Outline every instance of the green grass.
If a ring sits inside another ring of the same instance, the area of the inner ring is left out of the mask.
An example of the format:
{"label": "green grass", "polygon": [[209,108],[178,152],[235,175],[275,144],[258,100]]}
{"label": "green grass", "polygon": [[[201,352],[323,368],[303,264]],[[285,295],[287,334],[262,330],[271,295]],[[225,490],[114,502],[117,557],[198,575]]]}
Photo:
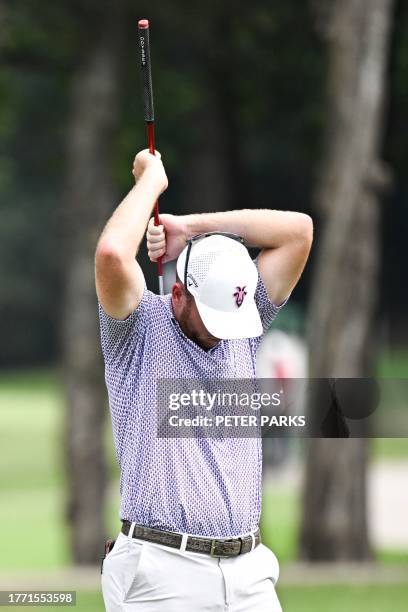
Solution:
{"label": "green grass", "polygon": [[[101,612],[105,609],[101,592],[91,592],[87,593],[83,592],[77,592],[75,612]],[[55,612],[60,612],[60,608]]]}
{"label": "green grass", "polygon": [[384,378],[401,378],[405,379],[408,378],[408,353],[406,349],[396,349],[398,350],[387,351],[380,355],[377,365],[377,376]]}
{"label": "green grass", "polygon": [[263,494],[261,525],[263,542],[274,551],[281,564],[296,558],[297,548],[297,540],[299,516],[299,503],[297,498],[292,491],[283,491],[277,492],[265,490]]}
{"label": "green grass", "polygon": [[[11,570],[23,568],[46,568],[67,565],[70,561],[67,526],[64,519],[65,493],[65,479],[63,467],[63,442],[64,404],[57,374],[47,371],[18,373],[1,373],[0,378],[0,483],[1,498],[0,511],[0,539],[1,543],[0,568]],[[118,470],[111,441],[110,422],[108,418],[106,436],[109,460],[110,474],[117,476]],[[113,533],[118,530],[117,504],[110,503],[107,509],[107,520]]]}
{"label": "green grass", "polygon": [[395,460],[396,459],[408,459],[408,438],[377,438],[372,440],[371,441],[371,445],[370,452],[371,458],[376,460],[383,459]]}
{"label": "green grass", "polygon": [[284,612],[402,612],[406,612],[408,599],[408,583],[399,585],[362,585],[356,586],[344,585],[302,586],[278,587],[277,590]]}
{"label": "green grass", "polygon": [[61,566],[69,562],[67,529],[63,521],[63,508],[61,491],[53,486],[45,489],[31,490],[27,492],[23,488],[19,491],[14,490],[7,496],[6,503],[0,504],[0,534],[1,544],[0,569],[6,569],[11,571],[23,568],[45,568]]}
{"label": "green grass", "polygon": [[406,564],[408,568],[408,551],[404,551],[398,550],[397,551],[391,550],[378,550],[376,556],[378,561],[383,563],[398,564]]}

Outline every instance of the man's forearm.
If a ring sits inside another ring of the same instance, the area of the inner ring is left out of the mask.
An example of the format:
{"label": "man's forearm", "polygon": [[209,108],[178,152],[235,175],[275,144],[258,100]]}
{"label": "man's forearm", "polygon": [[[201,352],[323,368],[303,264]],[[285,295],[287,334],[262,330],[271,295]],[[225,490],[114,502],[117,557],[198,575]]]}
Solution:
{"label": "man's forearm", "polygon": [[184,218],[189,238],[197,234],[209,231],[222,231],[235,233],[243,237],[247,245],[261,248],[278,248],[293,240],[302,239],[305,234],[310,231],[311,221],[309,217],[301,213],[265,209],[257,210],[244,209],[232,211],[186,215]]}
{"label": "man's forearm", "polygon": [[161,192],[161,187],[157,180],[155,173],[146,170],[132,189],[116,209],[106,225],[99,241],[99,245],[113,251],[117,251],[125,258],[134,258],[138,250],[144,235],[148,221],[151,215],[154,204]]}

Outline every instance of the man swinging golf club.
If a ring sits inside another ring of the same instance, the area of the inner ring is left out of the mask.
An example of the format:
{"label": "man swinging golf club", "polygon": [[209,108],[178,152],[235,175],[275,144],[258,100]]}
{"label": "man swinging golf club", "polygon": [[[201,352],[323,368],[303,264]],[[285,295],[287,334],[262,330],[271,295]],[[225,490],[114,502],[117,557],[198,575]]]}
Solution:
{"label": "man swinging golf club", "polygon": [[[101,236],[96,251],[96,281],[105,371],[116,450],[121,472],[120,487],[122,528],[102,564],[102,588],[106,611],[193,612],[275,612],[281,610],[275,588],[280,569],[275,554],[260,542],[259,527],[261,489],[261,440],[257,438],[158,438],[156,427],[156,387],[158,379],[255,378],[256,350],[263,335],[298,281],[307,260],[312,240],[312,220],[304,214],[271,210],[247,210],[179,216],[161,214],[159,227],[149,220],[155,202],[168,184],[160,153],[138,152],[132,168],[136,184],[112,215]],[[177,260],[177,279],[168,295],[156,295],[146,288],[143,273],[135,258],[146,231],[150,259]],[[244,243],[262,249],[256,260],[252,262]]]}

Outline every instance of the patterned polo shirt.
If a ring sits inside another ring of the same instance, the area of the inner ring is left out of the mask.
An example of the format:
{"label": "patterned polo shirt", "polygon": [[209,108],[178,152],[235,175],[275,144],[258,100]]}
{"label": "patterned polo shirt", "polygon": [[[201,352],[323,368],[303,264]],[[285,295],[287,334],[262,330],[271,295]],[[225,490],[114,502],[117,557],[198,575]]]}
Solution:
{"label": "patterned polo shirt", "polygon": [[[261,482],[262,460],[261,438],[218,438],[202,437],[180,438],[158,438],[156,432],[156,385],[159,378],[219,379],[228,378],[256,378],[256,352],[262,337],[236,340],[222,340],[207,352],[187,337],[174,317],[170,294],[159,296],[145,288],[140,305],[124,320],[117,320],[107,315],[99,303],[101,341],[116,454],[120,468],[120,487],[121,501],[119,517],[155,528],[210,537],[231,537],[249,533],[257,528],[261,509]],[[259,272],[255,299],[265,332],[284,304],[276,306],[269,299]]]}

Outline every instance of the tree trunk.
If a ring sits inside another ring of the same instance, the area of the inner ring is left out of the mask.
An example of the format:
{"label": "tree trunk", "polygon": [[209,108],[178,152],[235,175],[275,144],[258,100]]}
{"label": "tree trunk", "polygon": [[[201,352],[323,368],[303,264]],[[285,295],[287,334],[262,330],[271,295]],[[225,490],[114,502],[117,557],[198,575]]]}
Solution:
{"label": "tree trunk", "polygon": [[[379,198],[381,189],[386,185],[386,172],[379,158],[382,132],[386,66],[393,0],[334,0],[326,28],[329,43],[328,108],[325,160],[317,195],[318,208],[323,217],[323,231],[316,238],[318,252],[310,305],[309,320],[310,377],[362,377],[371,375],[375,331],[373,325],[377,299],[377,282],[380,244],[379,235]],[[309,444],[303,499],[303,512],[301,528],[301,557],[311,560],[366,559],[370,557],[366,515],[366,487],[367,441],[363,439],[338,440],[318,439]]]}
{"label": "tree trunk", "polygon": [[116,202],[111,173],[112,139],[118,115],[119,59],[120,37],[118,16],[105,11],[109,24],[96,13],[95,29],[99,27],[99,36],[95,35],[72,86],[71,115],[67,131],[67,180],[64,207],[64,221],[66,280],[63,323],[63,359],[67,412],[65,447],[68,484],[67,517],[70,528],[73,557],[76,563],[93,563],[99,561],[105,535],[104,524],[104,507],[106,476],[103,437],[106,408],[106,394],[103,378],[103,366],[100,350],[98,318],[94,279],[94,253],[98,237]]}

